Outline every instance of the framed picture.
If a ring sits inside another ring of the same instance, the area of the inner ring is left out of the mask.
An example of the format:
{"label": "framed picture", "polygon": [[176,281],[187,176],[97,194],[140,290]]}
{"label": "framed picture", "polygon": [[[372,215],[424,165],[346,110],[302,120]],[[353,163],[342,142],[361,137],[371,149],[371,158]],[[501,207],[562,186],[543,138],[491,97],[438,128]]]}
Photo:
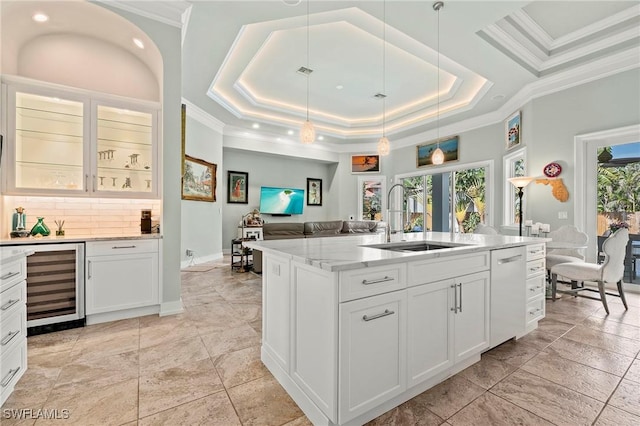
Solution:
{"label": "framed picture", "polygon": [[376,154],[369,154],[365,155],[351,155],[351,174],[362,173],[380,173],[380,156]]}
{"label": "framed picture", "polygon": [[380,221],[384,220],[383,209],[386,204],[386,181],[384,176],[366,177],[362,176],[358,178],[358,192],[359,196],[358,211],[358,215],[357,220],[371,220]]}
{"label": "framed picture", "polygon": [[322,179],[311,178],[307,178],[307,200],[306,204],[310,206],[322,206]]}
{"label": "framed picture", "polygon": [[185,155],[184,160],[184,173],[182,179],[182,199],[187,200],[216,202],[216,177],[217,165],[200,159]]}
{"label": "framed picture", "polygon": [[505,125],[505,131],[506,149],[509,150],[516,147],[520,145],[521,139],[521,118],[520,111],[517,111],[506,120]]}
{"label": "framed picture", "polygon": [[432,154],[437,148],[439,146],[444,153],[444,162],[458,161],[459,157],[459,136],[453,136],[446,138],[440,139],[439,145],[438,141],[433,141],[423,144],[417,146],[416,157],[417,161],[415,166],[420,167],[430,166],[433,165],[432,160]]}
{"label": "framed picture", "polygon": [[228,177],[227,181],[228,187],[228,193],[227,202],[229,203],[248,204],[248,173],[244,172],[228,171]]}

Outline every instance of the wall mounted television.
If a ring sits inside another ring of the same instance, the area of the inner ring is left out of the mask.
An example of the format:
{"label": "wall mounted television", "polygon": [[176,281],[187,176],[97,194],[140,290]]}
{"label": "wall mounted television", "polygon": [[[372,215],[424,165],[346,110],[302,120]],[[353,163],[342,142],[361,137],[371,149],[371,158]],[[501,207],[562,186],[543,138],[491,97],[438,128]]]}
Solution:
{"label": "wall mounted television", "polygon": [[261,214],[284,215],[302,214],[304,202],[304,190],[295,188],[283,187],[261,187],[260,200],[260,205],[259,209]]}

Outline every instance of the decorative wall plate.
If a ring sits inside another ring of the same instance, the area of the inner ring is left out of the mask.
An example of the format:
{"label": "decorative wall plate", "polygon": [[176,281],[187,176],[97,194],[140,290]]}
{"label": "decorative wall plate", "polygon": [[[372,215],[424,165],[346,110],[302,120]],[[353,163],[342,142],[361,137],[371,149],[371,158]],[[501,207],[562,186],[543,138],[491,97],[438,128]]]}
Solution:
{"label": "decorative wall plate", "polygon": [[560,175],[562,170],[562,168],[559,163],[553,162],[546,165],[543,170],[543,171],[546,177],[554,178]]}

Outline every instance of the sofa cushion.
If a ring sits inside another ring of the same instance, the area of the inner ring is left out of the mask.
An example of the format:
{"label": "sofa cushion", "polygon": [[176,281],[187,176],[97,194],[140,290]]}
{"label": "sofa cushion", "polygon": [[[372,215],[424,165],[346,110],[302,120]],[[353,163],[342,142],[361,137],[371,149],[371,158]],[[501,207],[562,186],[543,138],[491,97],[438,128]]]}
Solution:
{"label": "sofa cushion", "polygon": [[337,236],[341,234],[343,220],[337,220],[335,221],[320,221],[304,222],[304,233],[306,237],[318,237]]}
{"label": "sofa cushion", "polygon": [[373,233],[377,232],[377,228],[378,222],[372,221],[357,221],[352,221],[345,221],[344,220],[341,233]]}
{"label": "sofa cushion", "polygon": [[263,226],[263,239],[268,240],[287,239],[300,238],[304,238],[304,223],[290,222],[288,223],[265,223]]}

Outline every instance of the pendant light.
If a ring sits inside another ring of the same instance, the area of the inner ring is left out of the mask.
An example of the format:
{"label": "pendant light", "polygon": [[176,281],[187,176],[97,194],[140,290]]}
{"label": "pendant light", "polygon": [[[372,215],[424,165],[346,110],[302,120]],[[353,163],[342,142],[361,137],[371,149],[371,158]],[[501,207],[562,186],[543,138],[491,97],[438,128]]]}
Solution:
{"label": "pendant light", "polygon": [[386,112],[386,1],[383,1],[383,44],[382,67],[382,91],[379,95],[382,99],[383,110],[382,121],[382,137],[378,140],[377,151],[380,156],[385,156],[389,154],[390,150],[390,144],[385,132]]}
{"label": "pendant light", "polygon": [[439,133],[440,98],[440,26],[440,10],[444,5],[443,1],[438,1],[433,4],[433,8],[437,13],[438,18],[437,21],[437,119],[436,123],[437,131],[437,147],[432,154],[431,160],[433,165],[439,165],[444,163],[444,153],[439,145],[440,140]]}
{"label": "pendant light", "polygon": [[307,54],[307,61],[305,74],[307,79],[306,96],[306,120],[303,124],[300,131],[300,139],[303,144],[310,144],[314,142],[316,134],[313,124],[309,119],[309,81],[310,75],[312,71],[309,66],[309,0],[307,0],[307,26],[306,30]]}

